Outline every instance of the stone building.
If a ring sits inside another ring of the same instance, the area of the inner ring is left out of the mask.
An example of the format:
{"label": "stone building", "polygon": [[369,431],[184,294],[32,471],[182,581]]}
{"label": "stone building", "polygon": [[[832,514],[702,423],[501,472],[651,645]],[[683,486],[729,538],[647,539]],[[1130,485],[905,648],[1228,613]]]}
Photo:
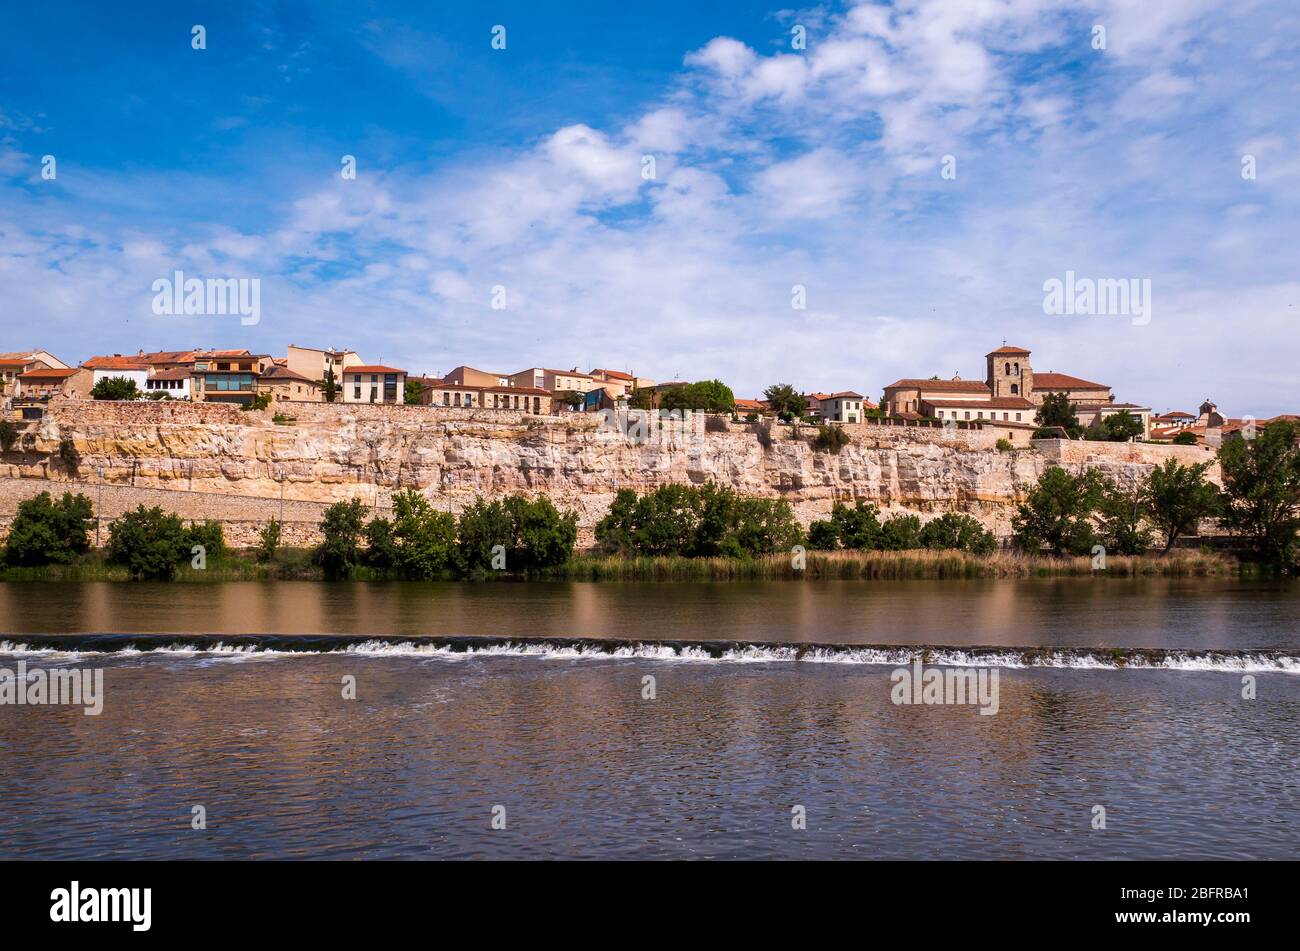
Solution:
{"label": "stone building", "polygon": [[986,354],[986,372],[984,381],[962,380],[958,375],[949,380],[905,378],[885,387],[881,405],[888,415],[911,419],[933,418],[942,422],[979,423],[985,428],[1005,431],[1005,437],[1015,444],[1026,444],[1037,426],[1035,416],[1048,393],[1064,393],[1069,399],[1082,426],[1089,426],[1119,412],[1127,411],[1141,420],[1143,439],[1149,433],[1151,409],[1136,404],[1116,402],[1110,386],[1062,373],[1034,371],[1030,362],[1031,350],[1005,345]]}

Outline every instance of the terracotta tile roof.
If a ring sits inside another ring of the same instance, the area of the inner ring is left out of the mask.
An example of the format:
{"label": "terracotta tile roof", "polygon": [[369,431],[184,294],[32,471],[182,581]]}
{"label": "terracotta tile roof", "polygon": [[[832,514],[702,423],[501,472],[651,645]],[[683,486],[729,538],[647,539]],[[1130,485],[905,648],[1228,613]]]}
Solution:
{"label": "terracotta tile roof", "polygon": [[852,391],[841,391],[830,395],[829,397],[821,397],[824,399],[839,399],[843,398],[848,399],[863,399],[863,395]]}
{"label": "terracotta tile roof", "polygon": [[1153,419],[1193,419],[1198,418],[1191,414],[1180,411],[1172,411],[1170,412],[1153,417]]}
{"label": "terracotta tile roof", "polygon": [[1045,389],[1049,390],[1066,389],[1109,389],[1109,385],[1088,381],[1080,378],[1065,374],[1050,372],[1034,372],[1033,379],[1033,386],[1035,390]]}
{"label": "terracotta tile roof", "polygon": [[478,388],[485,392],[544,396],[548,397],[552,395],[550,391],[541,388],[527,387],[494,386]]}
{"label": "terracotta tile roof", "polygon": [[188,367],[177,367],[175,368],[166,369],[156,371],[151,378],[157,380],[183,380],[189,378],[192,372]]}
{"label": "terracotta tile roof", "polygon": [[23,367],[35,361],[24,359],[0,359],[0,367]]}
{"label": "terracotta tile roof", "polygon": [[987,385],[983,381],[951,380],[934,380],[906,378],[884,387],[886,391],[899,388],[956,392],[989,393]]}
{"label": "terracotta tile roof", "polygon": [[406,371],[400,369],[382,365],[358,365],[343,368],[343,374],[388,373],[404,374]]}
{"label": "terracotta tile roof", "polygon": [[38,369],[19,374],[18,379],[24,381],[36,381],[42,379],[63,379],[71,376],[78,372],[78,368],[72,368],[68,369]]}
{"label": "terracotta tile roof", "polygon": [[758,410],[765,409],[767,405],[757,400],[736,398],[733,403],[737,409]]}
{"label": "terracotta tile roof", "polygon": [[1029,350],[1012,346],[1003,346],[985,355],[987,356],[998,355],[1027,355],[1031,353]]}
{"label": "terracotta tile roof", "polygon": [[591,376],[576,369],[568,370],[559,370],[548,368],[543,368],[544,372],[558,375],[591,379]]}
{"label": "terracotta tile roof", "polygon": [[314,384],[316,382],[283,366],[277,364],[270,367],[261,374],[261,379],[275,381],[281,380],[288,381],[300,381]]}
{"label": "terracotta tile roof", "polygon": [[1014,409],[1018,410],[1029,409],[1037,409],[1036,404],[1027,399],[1020,397],[999,397],[982,400],[926,399],[925,402],[935,406],[977,409]]}
{"label": "terracotta tile roof", "polygon": [[92,369],[122,369],[145,370],[149,369],[149,365],[145,363],[138,357],[126,357],[118,355],[110,356],[95,356],[83,362],[82,366]]}
{"label": "terracotta tile roof", "polygon": [[630,381],[636,379],[633,375],[619,371],[603,369],[595,369],[591,371],[591,375],[602,374],[617,379]]}

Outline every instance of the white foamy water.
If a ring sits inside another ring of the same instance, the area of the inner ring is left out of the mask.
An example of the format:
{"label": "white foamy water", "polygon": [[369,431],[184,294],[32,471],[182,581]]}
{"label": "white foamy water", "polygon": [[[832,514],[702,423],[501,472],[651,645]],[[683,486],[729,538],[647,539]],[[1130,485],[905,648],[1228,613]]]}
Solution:
{"label": "white foamy water", "polygon": [[872,666],[905,666],[922,657],[927,665],[1027,669],[1037,667],[1088,670],[1156,670],[1300,674],[1300,658],[1286,654],[1246,653],[1240,655],[1172,652],[1152,658],[1137,652],[1081,649],[1035,650],[1028,658],[1022,650],[984,652],[922,646],[814,648],[800,649],[787,645],[748,644],[729,648],[716,657],[700,646],[646,643],[560,645],[537,641],[510,641],[477,645],[406,642],[376,638],[344,645],[321,644],[320,649],[292,650],[217,642],[204,648],[181,642],[164,643],[145,651],[131,644],[101,650],[89,649],[65,650],[6,640],[0,642],[0,655],[74,661],[77,657],[160,657],[222,659],[265,659],[337,653],[365,657],[414,657],[461,661],[476,658],[508,657],[553,660],[605,660],[632,659],[671,662],[699,662],[759,664],[832,664]]}

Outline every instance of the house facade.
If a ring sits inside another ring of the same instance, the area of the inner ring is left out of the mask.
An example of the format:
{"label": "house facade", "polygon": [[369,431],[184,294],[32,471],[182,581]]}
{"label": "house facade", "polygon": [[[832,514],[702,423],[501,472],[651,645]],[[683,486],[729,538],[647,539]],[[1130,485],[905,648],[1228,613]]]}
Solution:
{"label": "house facade", "polygon": [[381,365],[356,365],[343,369],[342,401],[346,403],[377,403],[400,404],[404,402],[404,391],[407,374],[402,369]]}

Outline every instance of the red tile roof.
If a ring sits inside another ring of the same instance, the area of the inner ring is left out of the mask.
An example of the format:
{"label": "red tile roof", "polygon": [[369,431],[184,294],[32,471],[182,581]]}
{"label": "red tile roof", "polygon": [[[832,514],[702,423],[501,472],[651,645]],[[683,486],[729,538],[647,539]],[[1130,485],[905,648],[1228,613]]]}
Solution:
{"label": "red tile roof", "polygon": [[346,375],[351,374],[378,373],[388,373],[405,374],[406,371],[396,368],[380,365],[358,365],[344,368],[342,372]]}
{"label": "red tile roof", "polygon": [[884,387],[886,391],[898,388],[956,392],[989,393],[987,385],[981,381],[953,380],[934,380],[906,378]]}
{"label": "red tile roof", "polygon": [[78,368],[63,369],[58,368],[54,369],[38,369],[19,374],[18,379],[22,381],[34,381],[42,379],[63,379],[71,376],[78,372]]}
{"label": "red tile roof", "polygon": [[[262,379],[274,381],[281,380],[289,381],[291,380],[312,383],[316,382],[283,366],[277,364],[270,367],[260,375]],[[163,375],[159,373],[159,378]]]}
{"label": "red tile roof", "polygon": [[1035,390],[1046,389],[1050,390],[1087,389],[1109,389],[1109,385],[1088,381],[1080,378],[1065,374],[1049,372],[1034,372],[1033,379],[1033,386]]}
{"label": "red tile roof", "polygon": [[604,374],[609,377],[622,380],[632,380],[636,379],[633,375],[619,371],[603,369],[594,369],[590,375],[600,374]]}
{"label": "red tile roof", "polygon": [[1027,355],[1031,353],[1029,350],[1012,346],[1003,346],[985,355],[987,356],[1000,355]]}
{"label": "red tile roof", "polygon": [[863,395],[852,391],[842,391],[830,395],[829,397],[822,397],[825,399],[839,399],[843,398],[850,399],[863,399]]}
{"label": "red tile roof", "polygon": [[82,366],[92,369],[123,369],[146,370],[150,367],[138,357],[126,357],[118,355],[110,356],[95,356],[83,362]]}
{"label": "red tile roof", "polygon": [[999,397],[982,400],[930,399],[924,401],[934,406],[978,409],[1037,409],[1036,405],[1030,401],[1021,397]]}

